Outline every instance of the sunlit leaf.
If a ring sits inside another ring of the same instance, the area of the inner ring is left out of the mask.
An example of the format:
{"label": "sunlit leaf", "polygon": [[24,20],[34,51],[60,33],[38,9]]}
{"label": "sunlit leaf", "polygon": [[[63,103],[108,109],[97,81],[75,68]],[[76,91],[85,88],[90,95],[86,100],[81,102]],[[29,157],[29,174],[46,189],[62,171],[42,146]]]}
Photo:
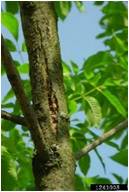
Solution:
{"label": "sunlit leaf", "polygon": [[85,11],[85,7],[83,2],[81,1],[75,1],[75,4],[77,8],[80,12],[84,12]]}
{"label": "sunlit leaf", "polygon": [[55,1],[54,3],[57,16],[63,20],[66,18],[71,9],[71,3],[73,2],[67,1]]}
{"label": "sunlit leaf", "polygon": [[27,48],[25,42],[23,42],[22,45],[22,50],[23,52],[27,52]]}
{"label": "sunlit leaf", "polygon": [[23,73],[27,73],[28,75],[29,71],[29,64],[27,63],[25,63],[21,65],[18,67],[19,72],[25,74]]}
{"label": "sunlit leaf", "polygon": [[69,100],[69,101],[68,105],[70,114],[71,114],[77,111],[77,105],[76,101],[72,100]]}
{"label": "sunlit leaf", "polygon": [[2,12],[1,15],[1,21],[4,26],[5,27],[10,31],[16,40],[18,40],[18,35],[19,25],[18,21],[14,15],[8,12]]}
{"label": "sunlit leaf", "polygon": [[69,78],[71,71],[71,70],[69,66],[63,61],[62,62],[63,68],[63,72],[64,76],[68,76]]}
{"label": "sunlit leaf", "polygon": [[2,145],[1,148],[1,153],[2,157],[4,155],[9,155],[6,147]]}
{"label": "sunlit leaf", "polygon": [[97,98],[96,100],[95,98],[90,96],[86,96],[85,99],[88,103],[91,109],[92,115],[91,113],[91,117],[92,119],[94,124],[97,125],[99,124],[102,117],[101,110],[101,108],[98,101],[97,102]]}
{"label": "sunlit leaf", "polygon": [[16,162],[12,160],[12,161],[9,162],[9,168],[8,172],[10,176],[14,178],[16,181],[17,179],[17,169]]}

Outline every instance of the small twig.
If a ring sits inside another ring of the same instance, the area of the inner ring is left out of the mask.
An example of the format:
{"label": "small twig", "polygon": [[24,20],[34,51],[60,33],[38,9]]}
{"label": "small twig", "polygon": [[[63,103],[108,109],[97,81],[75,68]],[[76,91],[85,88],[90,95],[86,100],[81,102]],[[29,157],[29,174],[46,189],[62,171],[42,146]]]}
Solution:
{"label": "small twig", "polygon": [[13,90],[20,105],[26,121],[27,122],[27,126],[29,129],[33,140],[36,147],[37,151],[43,152],[44,150],[44,143],[43,134],[38,121],[35,114],[33,109],[28,100],[28,99],[25,94],[20,76],[15,65],[14,66],[13,60],[5,44],[3,36],[1,38],[1,46],[2,64],[3,64],[7,74],[8,80],[9,80]]}
{"label": "small twig", "polygon": [[3,110],[1,112],[1,118],[11,121],[17,124],[19,124],[24,126],[28,125],[27,124],[25,120],[24,117],[19,116],[15,115],[14,115]]}
{"label": "small twig", "polygon": [[78,160],[92,150],[94,150],[96,147],[104,142],[112,136],[116,134],[119,131],[123,129],[128,127],[128,121],[126,118],[126,120],[120,123],[115,127],[113,128],[109,131],[105,133],[97,139],[88,145],[83,148],[78,152],[77,152],[75,156],[76,160]]}

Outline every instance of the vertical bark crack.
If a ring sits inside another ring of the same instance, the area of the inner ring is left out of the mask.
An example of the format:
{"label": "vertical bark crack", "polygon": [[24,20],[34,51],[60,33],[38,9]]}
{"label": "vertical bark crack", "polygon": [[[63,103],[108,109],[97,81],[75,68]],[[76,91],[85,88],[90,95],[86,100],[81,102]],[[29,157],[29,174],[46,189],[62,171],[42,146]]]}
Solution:
{"label": "vertical bark crack", "polygon": [[21,12],[22,18],[23,28],[28,50],[29,56],[30,70],[30,74],[32,89],[32,96],[35,113],[39,122],[43,135],[45,143],[46,151],[40,154],[36,153],[33,159],[33,173],[34,173],[37,190],[45,190],[49,191],[64,190],[73,190],[74,174],[74,158],[71,147],[69,141],[68,132],[69,122],[67,116],[67,106],[65,98],[61,60],[59,42],[57,28],[57,21],[54,9],[53,2],[45,2],[33,1],[33,3],[29,2],[21,2]]}
{"label": "vertical bark crack", "polygon": [[59,134],[58,133],[58,115],[59,111],[58,100],[57,100],[55,91],[53,89],[51,78],[49,72],[49,67],[48,69],[49,65],[48,59],[49,57],[47,55],[45,48],[43,44],[44,41],[43,40],[42,33],[40,27],[38,27],[40,33],[41,43],[42,41],[41,46],[41,47],[44,53],[45,66],[46,74],[46,89],[48,96],[49,111],[50,119],[50,125],[52,130],[55,135]]}

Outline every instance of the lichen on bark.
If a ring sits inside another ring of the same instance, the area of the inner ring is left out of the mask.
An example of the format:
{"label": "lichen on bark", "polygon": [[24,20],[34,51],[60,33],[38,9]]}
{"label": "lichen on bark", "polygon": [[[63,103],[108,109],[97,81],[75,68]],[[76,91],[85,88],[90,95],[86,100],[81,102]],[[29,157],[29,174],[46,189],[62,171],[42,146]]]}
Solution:
{"label": "lichen on bark", "polygon": [[55,13],[54,8],[53,2],[42,2],[34,1],[32,2],[20,2],[23,30],[26,42],[28,52],[30,69],[30,75],[32,90],[32,97],[34,110],[41,128],[43,134],[45,145],[44,153],[39,155],[39,153],[34,156],[33,163],[33,169],[35,180],[37,190],[73,190],[74,186],[74,173],[75,169],[74,160],[68,134],[69,122],[67,118],[61,116],[62,113],[67,115],[67,107],[64,88],[63,81],[63,74],[61,62],[60,50],[58,34],[57,27],[57,18]]}

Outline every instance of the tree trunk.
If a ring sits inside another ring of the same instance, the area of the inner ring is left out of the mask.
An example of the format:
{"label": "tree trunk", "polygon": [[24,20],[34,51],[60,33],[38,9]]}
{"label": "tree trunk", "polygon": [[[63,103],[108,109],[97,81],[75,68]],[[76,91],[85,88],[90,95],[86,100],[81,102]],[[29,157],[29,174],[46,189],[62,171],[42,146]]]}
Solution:
{"label": "tree trunk", "polygon": [[53,2],[42,2],[35,1],[31,2],[20,2],[21,14],[23,29],[29,56],[30,74],[31,83],[32,89],[32,97],[34,110],[42,131],[44,140],[44,148],[42,153],[37,151],[33,159],[33,171],[35,179],[36,190],[63,190],[74,190],[74,177],[75,165],[71,147],[69,140],[68,130],[69,126],[69,119],[67,113],[67,106],[65,96],[63,81],[63,75],[61,63],[60,51],[58,35],[57,30],[57,20],[56,15],[54,10],[54,6]]}

